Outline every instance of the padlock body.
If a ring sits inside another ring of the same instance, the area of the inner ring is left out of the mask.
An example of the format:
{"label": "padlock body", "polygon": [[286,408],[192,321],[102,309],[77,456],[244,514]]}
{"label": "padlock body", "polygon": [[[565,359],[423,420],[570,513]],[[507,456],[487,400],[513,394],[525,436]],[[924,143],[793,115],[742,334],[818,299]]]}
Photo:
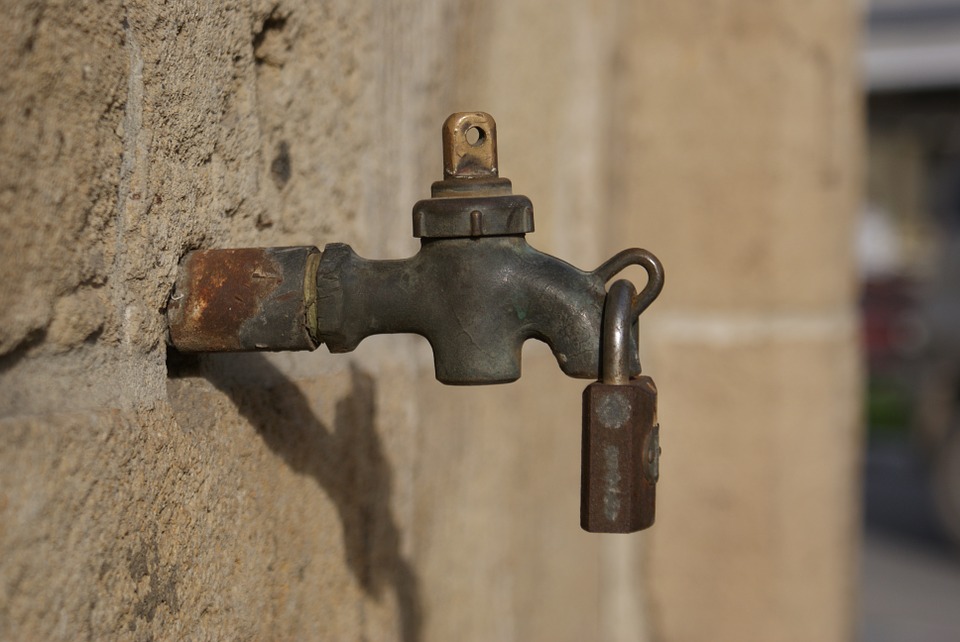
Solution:
{"label": "padlock body", "polygon": [[656,406],[657,387],[649,376],[639,376],[623,384],[592,383],[583,392],[582,472],[581,481],[581,527],[588,532],[609,533],[628,533],[651,527],[655,516],[655,489],[658,473],[660,448]]}

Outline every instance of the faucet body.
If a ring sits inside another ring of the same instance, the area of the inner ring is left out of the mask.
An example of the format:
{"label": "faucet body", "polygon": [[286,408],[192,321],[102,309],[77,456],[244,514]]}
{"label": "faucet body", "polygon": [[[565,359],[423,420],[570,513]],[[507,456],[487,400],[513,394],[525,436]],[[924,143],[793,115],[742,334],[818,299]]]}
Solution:
{"label": "faucet body", "polygon": [[[420,251],[408,260],[373,261],[360,258],[348,245],[334,244],[325,247],[317,272],[318,333],[331,352],[350,352],[368,335],[388,333],[414,333],[424,336],[433,348],[437,379],[446,384],[482,384],[511,382],[520,377],[521,345],[530,338],[542,340],[550,346],[564,374],[580,378],[598,378],[602,311],[606,294],[602,275],[584,271],[531,247],[522,235],[469,238],[423,239]],[[634,372],[640,368],[634,359]]]}
{"label": "faucet body", "polygon": [[[453,114],[443,125],[443,179],[432,184],[431,197],[413,205],[413,234],[421,239],[421,250],[412,258],[395,261],[371,261],[358,257],[346,244],[327,245],[317,271],[317,334],[333,353],[352,351],[366,335],[389,333],[414,333],[424,336],[432,346],[437,379],[446,384],[485,384],[511,382],[520,377],[522,344],[529,338],[542,340],[550,346],[563,372],[573,377],[598,378],[600,369],[600,338],[607,279],[628,264],[649,260],[650,288],[659,291],[663,278],[657,260],[636,249],[622,254],[589,273],[529,246],[524,235],[534,229],[532,203],[526,197],[513,194],[510,181],[499,176],[495,122],[488,114],[476,113]],[[633,357],[628,364],[632,373],[639,373],[635,326],[630,336]]]}

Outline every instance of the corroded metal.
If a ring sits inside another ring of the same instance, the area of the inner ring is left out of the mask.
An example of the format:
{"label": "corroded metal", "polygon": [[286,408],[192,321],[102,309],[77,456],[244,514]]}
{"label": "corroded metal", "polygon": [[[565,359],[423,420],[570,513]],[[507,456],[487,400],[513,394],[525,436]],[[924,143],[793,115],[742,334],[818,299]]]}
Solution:
{"label": "corroded metal", "polygon": [[[330,244],[324,250],[317,279],[318,295],[318,327],[320,336],[331,352],[350,352],[368,335],[391,333],[414,333],[426,337],[433,348],[437,379],[447,384],[483,384],[512,382],[520,376],[521,346],[528,339],[539,339],[549,344],[563,372],[572,377],[595,378],[599,376],[601,323],[605,294],[603,274],[582,271],[556,258],[533,249],[522,236],[423,240],[420,252],[412,258],[394,261],[372,261],[358,257],[348,245]],[[635,356],[630,364],[631,372],[639,372],[639,363]],[[637,353],[634,335],[632,355]]]}
{"label": "corroded metal", "polygon": [[320,254],[316,247],[287,247],[202,250],[191,252],[182,260],[177,281],[167,307],[170,341],[181,352],[312,350],[319,345],[316,333],[316,272]]}
{"label": "corroded metal", "polygon": [[656,408],[657,391],[653,380],[648,376],[631,377],[631,358],[634,352],[630,339],[635,329],[635,311],[639,297],[630,281],[620,280],[611,286],[604,308],[602,379],[585,388],[583,395],[583,419],[581,485],[581,527],[589,532],[628,533],[647,528],[653,524],[655,516],[655,487],[659,474],[659,430]]}
{"label": "corroded metal", "polygon": [[[471,112],[450,115],[443,127],[444,178],[432,185],[432,197],[418,202],[413,209],[415,235],[422,239],[419,254],[404,260],[366,260],[345,244],[328,244],[321,255],[314,247],[207,250],[192,252],[184,259],[168,309],[171,344],[181,351],[310,350],[322,342],[333,352],[351,352],[367,335],[410,332],[426,337],[433,348],[437,379],[448,384],[483,384],[509,382],[519,378],[522,344],[529,338],[548,343],[563,371],[572,377],[597,378],[600,374],[600,338],[606,282],[628,265],[641,265],[649,277],[631,312],[636,315],[658,295],[663,285],[663,269],[654,256],[641,249],[624,250],[593,271],[584,271],[529,246],[524,235],[533,229],[533,206],[527,197],[513,194],[510,181],[499,176],[495,121],[487,113]],[[639,373],[635,330],[629,334],[628,374]]]}

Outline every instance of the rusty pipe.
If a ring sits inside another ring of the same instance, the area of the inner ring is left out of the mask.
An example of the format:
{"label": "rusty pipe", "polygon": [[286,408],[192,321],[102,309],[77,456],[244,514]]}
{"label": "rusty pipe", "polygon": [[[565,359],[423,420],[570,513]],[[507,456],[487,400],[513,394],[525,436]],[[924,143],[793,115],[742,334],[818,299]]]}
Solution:
{"label": "rusty pipe", "polygon": [[199,250],[188,253],[181,262],[167,310],[170,343],[181,352],[265,351],[314,350],[320,343],[317,328],[316,276],[321,254],[315,246]]}

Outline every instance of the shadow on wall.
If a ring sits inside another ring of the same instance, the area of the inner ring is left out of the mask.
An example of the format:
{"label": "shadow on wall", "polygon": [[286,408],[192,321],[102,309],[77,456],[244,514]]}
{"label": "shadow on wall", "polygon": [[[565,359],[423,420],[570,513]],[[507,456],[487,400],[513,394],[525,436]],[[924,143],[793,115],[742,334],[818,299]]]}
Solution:
{"label": "shadow on wall", "polygon": [[[381,596],[385,586],[392,586],[397,598],[404,642],[417,642],[421,636],[422,615],[417,577],[411,565],[400,553],[400,534],[390,509],[392,474],[376,430],[376,381],[354,364],[351,369],[351,392],[337,403],[333,431],[329,430],[312,412],[307,399],[297,386],[260,354],[237,354],[194,357],[172,356],[169,360],[171,376],[202,376],[231,398],[239,411],[255,428],[266,444],[294,470],[312,477],[334,502],[342,524],[347,564],[365,592],[376,599]],[[231,373],[243,372],[242,378]]]}

